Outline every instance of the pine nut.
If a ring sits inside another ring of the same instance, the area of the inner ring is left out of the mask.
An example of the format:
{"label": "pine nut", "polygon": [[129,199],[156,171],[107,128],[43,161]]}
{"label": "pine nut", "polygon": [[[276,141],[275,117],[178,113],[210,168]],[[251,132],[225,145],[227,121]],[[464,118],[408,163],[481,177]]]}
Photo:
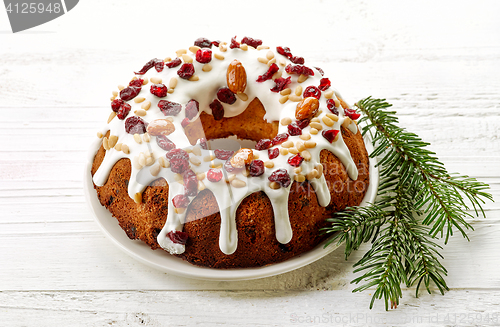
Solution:
{"label": "pine nut", "polygon": [[201,180],[205,179],[206,176],[205,173],[202,172],[202,173],[197,174],[197,179],[201,181]]}
{"label": "pine nut", "polygon": [[150,80],[153,84],[160,84],[162,83],[162,79],[158,77],[151,77]]}
{"label": "pine nut", "polygon": [[273,58],[269,60],[267,64],[269,66],[270,66],[276,62],[276,58]]}
{"label": "pine nut", "polygon": [[190,81],[198,81],[199,80],[199,76],[198,75],[194,75],[190,77],[189,80]]}
{"label": "pine nut", "polygon": [[311,128],[310,130],[310,134],[316,135],[317,133],[318,135],[318,130],[315,128]]}
{"label": "pine nut", "polygon": [[281,148],[280,150],[280,154],[285,156],[286,155],[288,154],[288,150],[284,148]]}
{"label": "pine nut", "polygon": [[318,177],[320,177],[323,173],[323,166],[322,164],[318,164],[315,168],[318,172]]}
{"label": "pine nut", "polygon": [[298,137],[302,138],[301,139],[306,141],[310,139],[311,137],[309,133],[304,133]]}
{"label": "pine nut", "polygon": [[204,160],[202,161],[209,162],[215,159],[216,158],[212,153],[211,155],[206,156],[202,159]]}
{"label": "pine nut", "polygon": [[305,143],[304,141],[304,146],[307,148],[312,148],[316,147],[316,142],[312,141],[306,141]]}
{"label": "pine nut", "polygon": [[196,146],[192,148],[192,153],[196,155],[197,156],[201,156],[202,154],[200,147]]}
{"label": "pine nut", "polygon": [[300,141],[297,141],[296,143],[296,147],[299,152],[305,150],[305,147],[304,142]]}
{"label": "pine nut", "polygon": [[294,168],[294,173],[296,174],[300,174],[302,171],[302,167],[299,166],[299,167]]}
{"label": "pine nut", "polygon": [[151,139],[150,134],[148,133],[144,133],[143,136],[143,140],[147,143],[149,143]]}
{"label": "pine nut", "polygon": [[174,88],[169,88],[171,89],[168,89],[167,93],[170,94],[174,93],[175,88],[174,90]]}
{"label": "pine nut", "polygon": [[246,44],[241,44],[240,47],[241,50],[246,51],[248,50],[248,45]]}
{"label": "pine nut", "polygon": [[273,51],[271,51],[271,50],[267,52],[266,57],[269,61],[270,60],[274,58],[275,57]]}
{"label": "pine nut", "polygon": [[319,174],[318,173],[316,169],[313,169],[312,171],[307,174],[306,173],[306,178],[309,180],[311,180],[315,178],[317,178],[315,177]]}
{"label": "pine nut", "polygon": [[257,45],[257,50],[269,49],[269,46],[259,45],[258,47]]}
{"label": "pine nut", "polygon": [[292,119],[289,117],[286,117],[282,118],[282,119],[280,123],[282,124],[280,125],[286,126],[292,123]]}
{"label": "pine nut", "polygon": [[130,152],[129,148],[127,144],[122,144],[121,148],[122,152],[126,153],[124,154],[129,154]]}
{"label": "pine nut", "polygon": [[193,58],[190,56],[186,54],[183,54],[182,56],[182,60],[186,63],[191,63],[193,62]]}
{"label": "pine nut", "polygon": [[300,83],[301,83],[305,82],[308,78],[310,76],[301,74],[298,78],[297,82]]}
{"label": "pine nut", "polygon": [[214,54],[214,58],[215,58],[219,60],[224,60],[225,57],[220,54],[216,53]]}
{"label": "pine nut", "polygon": [[121,151],[122,147],[122,143],[117,143],[114,148],[116,149],[114,150]]}
{"label": "pine nut", "polygon": [[246,170],[244,170],[240,173],[245,177],[246,177],[250,176],[250,172],[249,171],[245,169]]}
{"label": "pine nut", "polygon": [[293,146],[294,145],[293,141],[289,140],[286,141],[281,144],[282,149],[283,148],[289,148]]}
{"label": "pine nut", "polygon": [[206,187],[204,183],[200,180],[198,182],[198,191],[201,191],[205,189]]}
{"label": "pine nut", "polygon": [[142,153],[139,153],[138,162],[141,166],[146,166],[146,158],[144,154],[145,153],[140,152]]}
{"label": "pine nut", "polygon": [[143,81],[143,85],[147,85],[148,83],[148,78],[144,78]]}
{"label": "pine nut", "polygon": [[278,61],[279,65],[284,67],[286,65],[286,61],[284,59],[280,58]]}
{"label": "pine nut", "polygon": [[138,170],[142,169],[143,166],[139,163],[139,159],[136,155],[132,160],[132,164],[133,168]]}
{"label": "pine nut", "polygon": [[139,134],[134,134],[133,136],[135,141],[137,142],[135,143],[142,144],[142,140]]}
{"label": "pine nut", "polygon": [[315,117],[311,119],[311,122],[315,122],[319,123],[320,122],[319,118]]}
{"label": "pine nut", "polygon": [[300,183],[304,182],[306,178],[305,177],[303,174],[297,174],[299,175],[294,175],[294,180]]}
{"label": "pine nut", "polygon": [[268,168],[273,168],[274,166],[274,162],[272,161],[266,161],[264,164],[265,167]]}
{"label": "pine nut", "polygon": [[108,144],[110,148],[114,148],[117,142],[118,138],[118,136],[112,135],[111,135],[108,140]]}
{"label": "pine nut", "polygon": [[295,89],[294,93],[295,93],[296,96],[301,96],[302,94],[303,89],[301,85],[298,85]]}
{"label": "pine nut", "polygon": [[144,101],[146,99],[143,97],[136,97],[135,99],[134,97],[134,102],[136,103],[140,103]]}
{"label": "pine nut", "polygon": [[169,88],[173,89],[177,86],[178,80],[176,77],[172,77],[169,82]]}
{"label": "pine nut", "polygon": [[334,93],[332,89],[331,91],[325,92],[323,94],[326,99],[331,99],[333,97],[333,93]]}
{"label": "pine nut", "polygon": [[240,98],[240,100],[245,101],[249,100],[248,99],[248,98],[247,94],[243,93],[237,93],[238,98]]}
{"label": "pine nut", "polygon": [[285,88],[284,90],[280,91],[280,94],[283,95],[287,95],[291,94],[291,89],[289,88]]}
{"label": "pine nut", "polygon": [[323,126],[320,123],[316,122],[312,122],[311,121],[310,126],[313,128],[319,131],[322,130]]}
{"label": "pine nut", "polygon": [[196,46],[191,46],[187,49],[190,49],[188,50],[194,54],[196,54],[197,51],[200,50],[200,47]]}
{"label": "pine nut", "polygon": [[107,142],[109,142],[107,137],[104,137],[103,140],[102,144],[103,148],[107,151],[110,150],[109,143]]}
{"label": "pine nut", "polygon": [[202,67],[202,71],[206,72],[210,72],[212,69],[212,65],[208,63],[206,64]]}
{"label": "pine nut", "polygon": [[156,165],[151,166],[150,171],[151,175],[153,176],[157,176],[159,173],[161,169],[161,166],[158,164]]}
{"label": "pine nut", "polygon": [[283,104],[287,102],[289,98],[289,96],[287,95],[283,96],[279,99],[279,101],[282,105]]}
{"label": "pine nut", "polygon": [[293,154],[297,154],[300,152],[295,148],[293,147],[288,149],[289,153]]}
{"label": "pine nut", "polygon": [[336,115],[331,113],[327,113],[326,116],[332,120],[336,122],[337,120],[338,122],[339,117]]}
{"label": "pine nut", "polygon": [[138,116],[145,116],[147,114],[146,110],[140,109],[136,110],[135,109],[134,114],[136,114]]}
{"label": "pine nut", "polygon": [[300,96],[294,95],[296,94],[292,94],[290,95],[289,96],[289,100],[293,101],[294,102],[298,102],[302,100],[302,97]]}
{"label": "pine nut", "polygon": [[138,194],[137,192],[134,196],[134,202],[139,204],[140,203],[142,202],[142,194],[138,192]]}
{"label": "pine nut", "polygon": [[301,155],[304,159],[306,161],[310,161],[312,157],[309,151],[307,150],[303,150],[301,153]]}
{"label": "pine nut", "polygon": [[164,60],[164,62],[168,62],[172,61],[171,57],[166,57]]}
{"label": "pine nut", "polygon": [[334,125],[334,121],[328,117],[326,116],[325,115],[322,119],[323,123],[328,126],[331,127]]}
{"label": "pine nut", "polygon": [[122,85],[118,85],[117,87],[120,91],[124,89],[126,87]]}
{"label": "pine nut", "polygon": [[280,184],[279,184],[276,182],[270,182],[269,186],[271,189],[275,189],[275,190],[280,188],[281,187]]}
{"label": "pine nut", "polygon": [[118,92],[116,91],[112,91],[112,94],[114,97],[118,96]]}
{"label": "pine nut", "polygon": [[176,53],[177,57],[181,57],[182,55],[187,53],[187,50],[185,49],[180,49],[176,51]]}
{"label": "pine nut", "polygon": [[219,48],[221,52],[226,52],[227,51],[227,47],[225,45],[221,45]]}
{"label": "pine nut", "polygon": [[228,177],[228,181],[231,182],[236,178],[236,175],[234,174],[229,174]]}
{"label": "pine nut", "polygon": [[257,57],[259,58],[257,59],[259,62],[267,65],[267,64],[269,60],[269,59],[261,57]]}
{"label": "pine nut", "polygon": [[198,166],[201,164],[200,158],[199,160],[197,157],[190,157],[189,160],[193,165]]}
{"label": "pine nut", "polygon": [[98,138],[102,138],[103,136],[102,132],[97,132],[97,136]]}
{"label": "pine nut", "polygon": [[109,116],[107,121],[108,125],[116,116],[116,113],[113,111],[112,111]]}
{"label": "pine nut", "polygon": [[149,101],[145,101],[147,102],[144,102],[141,106],[142,109],[147,110],[150,108],[151,104],[151,102]]}
{"label": "pine nut", "polygon": [[349,117],[345,117],[343,122],[342,123],[342,127],[347,128],[348,128],[348,127],[351,123],[351,119]]}

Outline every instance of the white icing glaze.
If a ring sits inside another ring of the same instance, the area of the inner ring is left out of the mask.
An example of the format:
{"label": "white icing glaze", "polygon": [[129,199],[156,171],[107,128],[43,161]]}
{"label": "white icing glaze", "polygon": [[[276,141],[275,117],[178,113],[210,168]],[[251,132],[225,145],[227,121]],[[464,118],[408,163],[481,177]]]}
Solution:
{"label": "white icing glaze", "polygon": [[[208,72],[202,71],[203,64],[193,61],[198,81],[189,81],[178,77],[177,72],[180,66],[170,69],[166,66],[160,74],[153,68],[139,78],[162,78],[162,83],[168,86],[172,76],[178,80],[174,92],[161,99],[151,94],[149,90],[151,84],[144,85],[138,96],[152,103],[143,119],[148,122],[166,118],[157,106],[158,102],[163,99],[184,105],[182,110],[173,120],[175,131],[167,137],[175,143],[177,148],[192,149],[181,125],[184,116],[184,106],[189,100],[194,99],[199,102],[200,113],[204,111],[211,115],[210,104],[216,96],[217,89],[226,86],[226,73],[229,63],[235,59],[239,60],[245,68],[247,76],[247,86],[245,92],[248,97],[247,101],[237,100],[233,105],[223,104],[226,118],[236,116],[243,112],[251,101],[257,96],[266,110],[265,118],[268,122],[279,121],[284,117],[295,119],[296,102],[288,101],[282,104],[278,101],[282,96],[269,90],[276,85],[272,79],[259,83],[254,81],[268,70],[268,66],[258,61],[257,57],[265,57],[269,49],[257,50],[249,47],[248,51],[227,48],[227,52],[221,52],[219,48],[213,46],[212,51],[225,57],[223,61],[212,57],[212,69]],[[239,173],[235,177],[247,184],[243,187],[235,187],[224,181],[231,174],[227,174],[220,182],[211,182],[206,178],[202,180],[205,188],[211,190],[219,206],[221,219],[221,225],[219,241],[221,251],[226,254],[232,254],[236,250],[238,241],[235,217],[236,210],[243,199],[250,194],[259,191],[264,191],[270,199],[274,212],[277,240],[285,245],[292,239],[292,231],[288,214],[288,196],[293,183],[294,169],[287,161],[293,154],[289,153],[273,159],[274,168],[266,168],[263,175],[256,177],[246,177]],[[111,135],[118,135],[118,143],[127,144],[130,150],[129,155],[112,148],[107,151],[103,161],[93,177],[94,183],[98,186],[104,185],[114,164],[123,157],[132,161],[132,170],[128,186],[128,192],[132,199],[137,193],[141,194],[147,185],[162,176],[169,185],[168,217],[165,225],[157,237],[161,247],[173,254],[184,253],[184,245],[172,242],[167,234],[171,231],[182,231],[185,213],[177,213],[172,203],[172,199],[175,195],[184,193],[184,185],[177,181],[179,177],[168,168],[161,168],[157,175],[153,176],[150,171],[150,166],[139,167],[134,164],[134,158],[149,151],[154,159],[153,165],[158,165],[158,158],[165,157],[166,151],[160,148],[152,136],[150,142],[137,143],[132,135],[125,132],[124,121],[114,118],[101,132],[104,136],[108,130]],[[303,161],[301,166],[303,176],[312,171],[320,162],[320,153],[323,148],[331,151],[344,165],[351,179],[356,180],[358,176],[358,170],[340,133],[337,141],[330,143],[320,133],[311,136],[311,140],[317,143],[316,147],[307,149],[311,155],[310,161]],[[321,206],[326,206],[332,201],[324,175],[320,177],[310,180]],[[293,181],[287,188],[271,189],[268,177],[278,169],[286,169]],[[206,162],[202,159],[214,153],[210,150],[201,149],[200,165],[189,165],[195,173],[207,172],[213,164],[223,164],[225,160],[215,159],[211,162]],[[293,91],[298,84],[298,75],[288,75],[283,68],[291,62],[271,48],[277,59],[286,61],[286,65],[279,67],[283,77],[291,76],[292,83],[287,86]],[[333,99],[339,93],[331,87],[323,92],[319,102],[322,113],[317,116],[321,120],[329,111],[326,106],[325,92],[334,91]],[[318,86],[322,75],[314,68],[315,74],[299,85],[305,90],[308,85]],[[343,110],[339,108],[339,118],[332,128],[322,124],[324,129],[339,129],[345,119]],[[269,161],[268,150],[259,151],[253,150],[259,156],[258,160]],[[131,100],[127,102],[133,107],[128,117],[134,116],[134,111],[141,108],[141,104]],[[358,130],[356,123],[351,123],[347,128],[357,134]],[[287,127],[280,124],[278,133],[287,133]],[[303,141],[297,136],[289,136],[292,142]],[[310,133],[311,126],[304,128],[303,133]],[[96,153],[89,153],[89,161],[93,160]],[[102,139],[96,139],[96,147]],[[192,152],[189,157],[197,157]],[[305,66],[312,68],[306,61]],[[194,58],[194,54],[188,53]]]}

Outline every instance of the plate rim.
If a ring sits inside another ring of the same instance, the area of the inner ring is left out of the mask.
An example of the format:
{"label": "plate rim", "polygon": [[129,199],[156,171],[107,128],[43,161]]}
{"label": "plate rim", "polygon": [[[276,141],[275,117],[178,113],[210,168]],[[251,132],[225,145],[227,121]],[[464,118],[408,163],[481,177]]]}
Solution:
{"label": "plate rim", "polygon": [[[166,273],[170,273],[178,276],[204,280],[222,281],[249,280],[274,276],[295,270],[310,264],[326,256],[338,248],[341,244],[333,243],[324,248],[330,238],[323,241],[313,249],[285,261],[260,267],[220,269],[196,266],[180,258],[171,255],[161,249],[153,250],[146,244],[139,240],[130,240],[118,223],[118,222],[106,208],[100,204],[92,182],[91,169],[94,155],[91,161],[86,162],[84,174],[84,192],[87,203],[99,227],[110,240],[124,252],[133,258],[151,267]],[[363,206],[375,200],[377,193],[379,181],[379,176],[376,158],[369,157],[369,163],[370,183],[364,198],[360,205]],[[366,149],[369,154],[374,151],[370,137],[366,133],[364,140]],[[100,141],[91,145],[90,152],[97,153],[96,144],[100,147]]]}

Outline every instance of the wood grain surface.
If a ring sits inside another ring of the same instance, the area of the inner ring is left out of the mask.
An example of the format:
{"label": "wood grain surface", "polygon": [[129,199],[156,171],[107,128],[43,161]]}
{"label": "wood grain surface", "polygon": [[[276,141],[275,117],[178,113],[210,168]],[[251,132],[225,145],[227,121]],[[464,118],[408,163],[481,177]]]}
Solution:
{"label": "wood grain surface", "polygon": [[[182,326],[186,325],[273,326],[298,325],[357,326],[435,326],[439,325],[464,326],[500,325],[500,136],[500,1],[488,1],[346,1],[231,2],[227,1],[147,2],[86,0],[58,19],[24,32],[12,34],[5,11],[0,13],[0,326]],[[171,56],[179,48],[188,46],[199,36],[228,41],[234,35],[261,38],[267,44],[285,45],[323,69],[343,96],[351,103],[368,96],[387,99],[398,113],[401,125],[423,137],[450,171],[469,175],[489,184],[495,201],[484,204],[486,218],[471,219],[470,243],[456,234],[443,251],[443,263],[449,272],[447,280],[451,290],[444,295],[423,293],[416,299],[414,289],[406,290],[398,310],[385,312],[381,300],[369,311],[370,291],[352,294],[352,266],[368,246],[344,261],[342,247],[312,265],[278,276],[249,281],[219,282],[188,279],[156,271],[125,255],[106,238],[94,221],[85,201],[82,182],[88,147],[108,117],[110,92],[130,78],[150,58]]]}

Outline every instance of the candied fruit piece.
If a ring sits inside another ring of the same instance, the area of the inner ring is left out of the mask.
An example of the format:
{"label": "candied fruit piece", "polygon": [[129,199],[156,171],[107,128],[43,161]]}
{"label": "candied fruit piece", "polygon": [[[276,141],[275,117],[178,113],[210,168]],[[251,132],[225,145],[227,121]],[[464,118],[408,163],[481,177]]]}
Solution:
{"label": "candied fruit piece", "polygon": [[218,182],[222,179],[223,175],[223,173],[221,169],[209,169],[209,170],[207,173],[207,179],[211,182]]}
{"label": "candied fruit piece", "polygon": [[241,43],[246,44],[255,48],[256,48],[260,45],[262,45],[262,40],[258,39],[254,39],[249,37],[244,37],[241,41]]}
{"label": "candied fruit piece", "polygon": [[268,177],[269,181],[278,183],[279,185],[283,187],[287,187],[290,185],[291,181],[290,177],[286,169],[279,169],[275,171]]}
{"label": "candied fruit piece", "polygon": [[305,98],[309,97],[313,97],[319,100],[321,96],[321,92],[317,87],[313,86],[309,86],[304,90],[303,97]]}
{"label": "candied fruit piece", "polygon": [[179,66],[182,62],[180,58],[176,58],[174,59],[169,62],[165,63],[165,65],[169,68],[173,68]]}
{"label": "candied fruit piece", "polygon": [[265,168],[264,167],[264,162],[261,160],[254,160],[250,163],[249,168],[249,174],[254,177],[261,176],[264,172]]}
{"label": "candied fruit piece", "polygon": [[171,231],[167,233],[167,235],[173,243],[175,243],[185,245],[187,242],[188,238],[188,234],[184,232],[178,231]]}
{"label": "candied fruit piece", "polygon": [[217,149],[213,151],[217,159],[223,160],[227,160],[227,159],[231,158],[231,157],[234,153],[234,151],[229,150]]}
{"label": "candied fruit piece", "polygon": [[296,154],[288,159],[288,163],[292,166],[295,167],[299,167],[304,160],[304,159],[300,154]]}
{"label": "candied fruit piece", "polygon": [[224,109],[222,104],[216,99],[214,99],[212,103],[208,106],[211,108],[213,117],[214,117],[214,120],[221,120],[224,116]]}
{"label": "candied fruit piece", "polygon": [[274,159],[278,157],[279,155],[279,150],[278,148],[274,148],[272,149],[268,149],[268,153],[269,159]]}
{"label": "candied fruit piece", "polygon": [[188,197],[186,195],[182,194],[178,194],[172,198],[172,202],[175,208],[187,208],[190,202]]}
{"label": "candied fruit piece", "polygon": [[290,85],[291,81],[291,76],[289,76],[286,78],[281,77],[274,80],[274,81],[276,84],[272,89],[271,87],[271,91],[276,93],[280,92],[286,88],[289,83]]}
{"label": "candied fruit piece", "polygon": [[229,104],[233,104],[235,101],[236,103],[236,97],[234,93],[228,88],[226,87],[222,87],[224,88],[220,88],[217,93],[217,97],[220,101]]}
{"label": "candied fruit piece", "polygon": [[141,90],[141,87],[129,86],[120,91],[120,97],[122,100],[127,101],[131,100],[137,96]]}
{"label": "candied fruit piece", "polygon": [[202,48],[202,49],[197,50],[196,55],[196,61],[197,61],[204,64],[209,63],[212,59],[212,50],[206,48]]}
{"label": "candied fruit piece", "polygon": [[335,139],[335,138],[339,132],[339,130],[335,130],[331,129],[329,130],[323,130],[322,133],[323,137],[331,143],[333,143]]}
{"label": "candied fruit piece", "polygon": [[161,100],[157,103],[159,108],[165,116],[175,116],[182,110],[182,106],[178,103],[173,102],[165,100]]}
{"label": "candied fruit piece", "polygon": [[163,135],[157,135],[156,138],[157,145],[161,148],[166,151],[169,151],[176,148],[175,144],[172,141],[165,136]]}
{"label": "candied fruit piece", "polygon": [[256,81],[260,83],[265,81],[271,79],[274,74],[279,71],[279,68],[277,64],[275,63],[273,63],[269,68],[265,74],[259,76],[257,80]]}
{"label": "candied fruit piece", "polygon": [[194,118],[198,113],[199,111],[199,105],[198,101],[192,99],[186,104],[185,111],[186,117],[190,119],[190,120]]}
{"label": "candied fruit piece", "polygon": [[209,39],[202,37],[200,37],[194,41],[194,45],[199,47],[202,48],[210,48],[212,47],[212,43]]}
{"label": "candied fruit piece", "polygon": [[260,139],[255,146],[255,149],[258,150],[264,150],[270,148],[272,145],[272,141],[269,139]]}
{"label": "candied fruit piece", "polygon": [[151,94],[161,98],[166,96],[168,91],[167,87],[163,84],[152,84],[150,90]]}
{"label": "candied fruit piece", "polygon": [[327,78],[323,78],[320,80],[320,84],[318,88],[322,91],[324,91],[328,89],[331,85],[331,83],[329,79]]}
{"label": "candied fruit piece", "polygon": [[142,134],[146,132],[147,124],[142,118],[135,116],[134,116],[127,118],[125,121],[125,131],[130,134]]}
{"label": "candied fruit piece", "polygon": [[184,79],[188,79],[192,77],[193,76],[195,71],[194,66],[192,63],[184,63],[177,72],[178,76]]}
{"label": "candied fruit piece", "polygon": [[282,133],[275,136],[272,141],[273,146],[276,145],[280,144],[284,142],[289,138],[289,134],[285,133]]}

